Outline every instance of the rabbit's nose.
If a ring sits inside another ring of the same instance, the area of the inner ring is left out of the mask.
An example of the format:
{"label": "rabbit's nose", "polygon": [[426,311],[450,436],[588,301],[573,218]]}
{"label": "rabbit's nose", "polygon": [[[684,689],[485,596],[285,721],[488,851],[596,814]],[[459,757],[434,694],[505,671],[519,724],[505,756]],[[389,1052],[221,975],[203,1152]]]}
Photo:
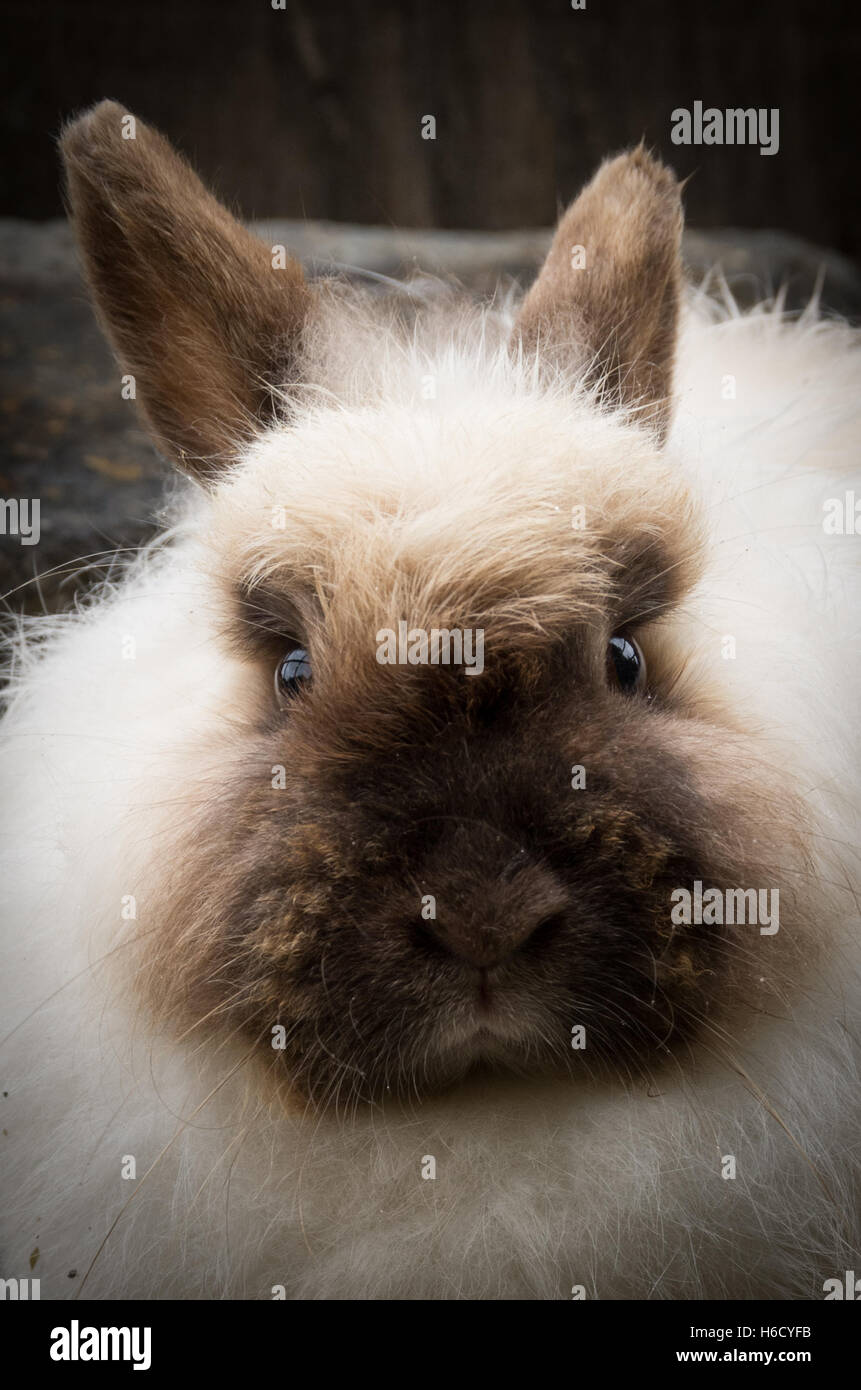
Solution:
{"label": "rabbit's nose", "polygon": [[477,866],[462,875],[450,875],[447,882],[441,883],[436,900],[436,918],[420,923],[426,934],[447,953],[477,968],[488,969],[529,944],[537,948],[548,940],[563,922],[570,903],[566,888],[549,868],[533,863],[517,868],[515,872],[482,875]]}
{"label": "rabbit's nose", "polygon": [[522,912],[489,920],[478,920],[459,917],[450,922],[427,922],[422,924],[436,943],[450,955],[476,968],[484,970],[494,967],[530,942],[538,946],[540,942],[550,937],[562,923],[565,914],[545,911],[539,904],[533,912]]}

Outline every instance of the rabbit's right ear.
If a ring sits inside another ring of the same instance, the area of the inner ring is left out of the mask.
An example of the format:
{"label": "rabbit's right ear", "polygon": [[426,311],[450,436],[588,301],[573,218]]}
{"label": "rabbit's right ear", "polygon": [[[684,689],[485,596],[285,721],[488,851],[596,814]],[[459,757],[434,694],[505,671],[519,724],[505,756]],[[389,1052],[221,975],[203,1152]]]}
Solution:
{"label": "rabbit's right ear", "polygon": [[205,481],[214,477],[241,449],[273,412],[274,388],[297,378],[300,339],[311,296],[299,264],[287,257],[280,258],[250,233],[215,199],[164,138],[112,102],[103,102],[68,125],[60,138],[72,218],[97,313],[124,371],[134,376],[136,399],[161,449],[185,471]]}
{"label": "rabbit's right ear", "polygon": [[537,351],[543,360],[579,370],[584,381],[599,386],[609,404],[637,408],[637,418],[662,441],[670,420],[673,370],[682,282],[681,235],[683,225],[679,183],[671,171],[648,154],[643,145],[604,164],[561,219],[544,265],[524,301],[515,329],[515,338],[527,352]]}

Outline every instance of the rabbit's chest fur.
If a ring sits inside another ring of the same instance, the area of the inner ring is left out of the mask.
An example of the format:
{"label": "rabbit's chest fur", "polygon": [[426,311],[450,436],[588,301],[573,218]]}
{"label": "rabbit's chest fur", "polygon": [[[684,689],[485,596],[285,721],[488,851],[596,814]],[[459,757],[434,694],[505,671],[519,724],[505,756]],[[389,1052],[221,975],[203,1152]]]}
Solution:
{"label": "rabbit's chest fur", "polygon": [[[212,567],[213,506],[203,500],[186,514],[173,543],[141,561],[124,583],[81,616],[60,622],[44,659],[19,648],[1,751],[5,784],[3,914],[7,939],[3,1018],[18,1029],[3,1046],[3,1161],[21,1196],[3,1211],[5,1273],[23,1272],[36,1245],[44,1297],[70,1294],[89,1270],[85,1293],[162,1296],[327,1297],[570,1297],[573,1285],[593,1296],[819,1296],[823,1279],[840,1274],[856,1208],[858,1095],[856,1065],[859,946],[854,899],[858,757],[847,745],[857,700],[859,658],[843,627],[858,598],[857,540],[823,537],[823,502],[851,488],[859,450],[857,368],[847,356],[848,330],[810,319],[788,326],[766,312],[740,319],[697,301],[687,309],[677,376],[678,410],[667,453],[701,501],[706,521],[705,570],[676,620],[686,639],[690,688],[761,741],[764,757],[791,767],[791,787],[818,808],[818,838],[807,846],[815,872],[821,954],[785,997],[785,1008],[752,1013],[726,1055],[693,1049],[659,1069],[651,1083],[477,1076],[436,1097],[317,1113],[260,1085],[242,1034],[154,1034],[150,1006],[126,986],[147,951],[197,813],[236,768],[236,732],[258,713],[245,658],[219,641],[226,610]],[[493,354],[502,316],[471,337],[439,327],[431,350],[402,343],[369,380],[363,351],[327,364],[332,389],[371,402],[354,429],[375,428],[380,399],[412,415],[405,459],[386,454],[386,469],[421,474],[434,497],[461,477],[481,508],[481,463],[470,456],[466,422],[501,412],[513,396],[531,409],[521,368]],[[549,429],[569,430],[570,406],[541,391],[535,456],[511,482],[540,490]],[[274,475],[284,446],[276,429],[254,445],[257,485]],[[453,419],[442,482],[433,478],[435,412]],[[436,399],[416,403],[416,383],[433,378]],[[329,428],[308,409],[316,449]],[[723,1156],[736,1156],[737,1178],[721,1178]],[[744,659],[728,659],[720,643],[729,634]],[[339,506],[323,485],[320,518]],[[246,545],[239,524],[227,548]],[[627,459],[606,460],[622,477]]]}

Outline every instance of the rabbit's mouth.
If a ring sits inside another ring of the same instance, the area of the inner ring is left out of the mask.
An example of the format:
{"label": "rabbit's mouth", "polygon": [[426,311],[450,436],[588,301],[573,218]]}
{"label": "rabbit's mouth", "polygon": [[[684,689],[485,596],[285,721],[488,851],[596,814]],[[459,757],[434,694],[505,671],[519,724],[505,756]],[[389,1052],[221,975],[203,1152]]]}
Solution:
{"label": "rabbit's mouth", "polygon": [[527,1017],[522,1014],[518,1017],[513,1009],[502,1002],[502,993],[489,970],[481,970],[475,995],[470,987],[464,1006],[454,1012],[454,1016],[439,1029],[442,1047],[474,1044],[479,1049],[493,1039],[497,1051],[499,1044],[519,1046],[527,1042],[533,1030]]}
{"label": "rabbit's mouth", "polygon": [[539,1070],[558,1069],[563,1065],[569,1069],[567,1057],[561,1048],[547,1049],[549,1019],[542,1020],[531,1013],[515,1017],[511,1009],[500,1006],[490,995],[486,1002],[468,1005],[455,1017],[440,1025],[432,1052],[439,1085],[452,1085],[475,1067],[487,1066],[521,1073]]}
{"label": "rabbit's mouth", "polygon": [[[475,1066],[485,1064],[519,1073],[562,1071],[572,1074],[586,1074],[612,1060],[619,1061],[618,1041],[608,1048],[607,1012],[585,993],[573,988],[571,967],[559,963],[555,982],[546,973],[539,985],[528,962],[511,961],[479,972],[476,979],[470,971],[456,992],[447,991],[446,1005],[432,1022],[421,1059],[422,1076],[413,1079],[418,1089],[425,1083],[433,1088],[454,1083]],[[647,1023],[632,1010],[630,1025],[632,1040],[638,1036],[645,1053],[647,1041],[668,1033],[666,1016],[654,1010]],[[408,1024],[405,1031],[406,1051],[410,1051],[412,1029]],[[422,1048],[415,1047],[415,1056],[421,1056]],[[630,1069],[633,1057],[625,1064]]]}

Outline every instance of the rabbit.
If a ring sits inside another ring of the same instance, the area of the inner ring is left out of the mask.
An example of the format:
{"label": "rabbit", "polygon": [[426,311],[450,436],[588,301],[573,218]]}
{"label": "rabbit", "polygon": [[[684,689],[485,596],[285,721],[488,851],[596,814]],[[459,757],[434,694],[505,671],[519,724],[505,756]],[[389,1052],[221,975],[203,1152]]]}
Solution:
{"label": "rabbit", "polygon": [[[794,318],[773,301],[742,314],[725,286],[691,287],[682,271],[680,182],[643,144],[604,162],[561,219],[534,285],[481,302],[425,280],[380,297],[335,278],[306,281],[298,264],[244,229],[160,134],[108,101],[77,117],[60,137],[71,214],[94,306],[157,447],[178,469],[162,532],[69,614],[8,624],[3,767],[3,1275],[39,1277],[43,1299],[820,1299],[851,1264],[858,1234],[859,764],[853,732],[860,672],[858,543],[850,526],[861,429],[857,333],[812,305]],[[483,643],[471,670],[452,632]]]}

